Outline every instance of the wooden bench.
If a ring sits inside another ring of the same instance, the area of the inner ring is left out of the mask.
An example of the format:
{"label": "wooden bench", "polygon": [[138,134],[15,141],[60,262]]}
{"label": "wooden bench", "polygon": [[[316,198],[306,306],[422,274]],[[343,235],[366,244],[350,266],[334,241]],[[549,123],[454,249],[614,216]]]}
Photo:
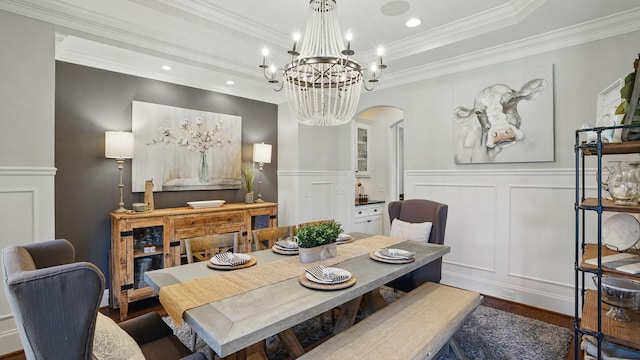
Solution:
{"label": "wooden bench", "polygon": [[453,342],[452,337],[483,299],[479,294],[435,283],[426,283],[341,333],[333,337],[304,355],[299,359],[337,359],[433,359],[437,354],[451,349],[458,358],[465,357]]}

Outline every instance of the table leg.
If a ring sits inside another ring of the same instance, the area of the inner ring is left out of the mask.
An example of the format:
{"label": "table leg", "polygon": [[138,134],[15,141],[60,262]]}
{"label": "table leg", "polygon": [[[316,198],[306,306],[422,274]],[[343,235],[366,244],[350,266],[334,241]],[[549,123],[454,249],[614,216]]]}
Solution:
{"label": "table leg", "polygon": [[255,360],[267,360],[266,349],[265,350],[266,344],[264,340],[262,340],[248,347],[238,351],[237,352],[226,357],[221,359],[230,360],[244,360],[248,359]]}
{"label": "table leg", "polygon": [[341,306],[340,313],[337,320],[335,325],[333,334],[336,335],[350,327],[354,324],[355,320],[360,304],[362,300],[362,295],[346,303]]}
{"label": "table leg", "polygon": [[367,317],[373,313],[381,309],[387,305],[378,288],[370,292],[363,295],[361,307],[361,313],[363,317]]}
{"label": "table leg", "polygon": [[290,356],[295,359],[301,356],[305,353],[304,349],[300,343],[292,329],[291,328],[279,333],[278,332],[278,337],[284,346],[287,350]]}

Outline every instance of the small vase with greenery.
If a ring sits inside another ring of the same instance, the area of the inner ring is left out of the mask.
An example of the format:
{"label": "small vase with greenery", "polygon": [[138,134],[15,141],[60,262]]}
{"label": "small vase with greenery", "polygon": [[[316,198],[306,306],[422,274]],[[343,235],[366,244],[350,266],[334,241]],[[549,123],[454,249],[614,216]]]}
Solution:
{"label": "small vase with greenery", "polygon": [[299,259],[301,263],[309,263],[326,259],[337,255],[337,239],[342,230],[341,225],[334,221],[329,221],[316,224],[309,225],[301,227],[297,231],[297,239],[299,247]]}
{"label": "small vase with greenery", "polygon": [[245,198],[245,203],[253,203],[253,188],[255,176],[254,168],[254,164],[251,162],[243,162],[241,168],[241,185],[243,189],[247,192]]}
{"label": "small vase with greenery", "polygon": [[343,231],[340,224],[334,221],[329,221],[321,223],[309,225],[302,227],[297,230],[298,243],[300,248],[309,248],[336,242],[339,235]]}

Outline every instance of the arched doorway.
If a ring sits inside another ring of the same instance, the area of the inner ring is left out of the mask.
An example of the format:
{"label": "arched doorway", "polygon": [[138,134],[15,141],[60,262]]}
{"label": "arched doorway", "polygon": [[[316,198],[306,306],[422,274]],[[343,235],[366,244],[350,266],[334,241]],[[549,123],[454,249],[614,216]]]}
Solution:
{"label": "arched doorway", "polygon": [[[366,124],[370,129],[370,148],[371,152],[369,177],[359,179],[365,186],[370,197],[377,200],[392,201],[400,199],[404,191],[403,185],[404,181],[404,130],[403,126],[404,112],[401,108],[390,106],[376,106],[364,110],[355,116],[356,122]],[[383,222],[383,232],[388,235],[388,220]]]}

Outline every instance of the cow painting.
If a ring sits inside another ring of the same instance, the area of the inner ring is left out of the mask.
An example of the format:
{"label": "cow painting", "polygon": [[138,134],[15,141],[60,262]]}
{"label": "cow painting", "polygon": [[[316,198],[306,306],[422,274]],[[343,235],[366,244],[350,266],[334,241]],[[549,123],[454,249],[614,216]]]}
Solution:
{"label": "cow painting", "polygon": [[[518,112],[518,105],[521,100],[534,100],[549,85],[545,79],[534,79],[525,83],[520,90],[515,90],[508,86],[501,84],[495,84],[485,88],[476,95],[473,108],[459,107],[455,108],[454,112],[456,127],[454,131],[455,153],[455,163],[478,163],[495,162],[498,154],[506,148],[524,140],[526,135],[521,128],[523,120]],[[524,121],[536,122],[536,119],[524,119]]]}

